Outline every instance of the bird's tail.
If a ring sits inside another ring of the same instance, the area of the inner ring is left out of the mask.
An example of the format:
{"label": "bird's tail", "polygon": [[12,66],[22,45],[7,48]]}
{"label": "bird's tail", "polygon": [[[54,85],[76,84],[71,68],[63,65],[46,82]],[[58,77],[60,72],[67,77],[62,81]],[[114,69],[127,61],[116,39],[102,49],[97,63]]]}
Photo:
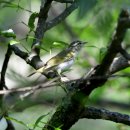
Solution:
{"label": "bird's tail", "polygon": [[28,75],[27,77],[31,77],[33,75],[37,73],[43,73],[45,70],[45,66],[44,66],[40,68],[34,72]]}

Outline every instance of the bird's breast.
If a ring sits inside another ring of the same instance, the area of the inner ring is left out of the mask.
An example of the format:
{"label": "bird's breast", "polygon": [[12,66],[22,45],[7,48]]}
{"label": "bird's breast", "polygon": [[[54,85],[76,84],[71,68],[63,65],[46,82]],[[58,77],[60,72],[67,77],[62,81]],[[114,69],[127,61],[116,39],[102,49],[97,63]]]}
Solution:
{"label": "bird's breast", "polygon": [[57,69],[64,70],[69,68],[73,65],[74,61],[74,59],[67,61],[60,64],[59,64]]}

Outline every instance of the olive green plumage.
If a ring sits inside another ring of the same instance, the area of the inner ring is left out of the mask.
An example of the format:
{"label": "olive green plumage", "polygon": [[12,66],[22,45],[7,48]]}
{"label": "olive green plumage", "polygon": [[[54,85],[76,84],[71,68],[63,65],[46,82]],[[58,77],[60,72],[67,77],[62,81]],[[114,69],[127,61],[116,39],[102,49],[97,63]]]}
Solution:
{"label": "olive green plumage", "polygon": [[72,66],[74,62],[74,60],[78,53],[81,49],[82,47],[86,42],[76,41],[73,42],[65,49],[59,53],[58,54],[47,61],[45,65],[44,63],[44,66],[40,68],[30,75],[28,76],[30,76],[37,72],[42,73],[46,72],[44,71],[55,70],[59,73],[61,73],[61,71],[68,68]]}

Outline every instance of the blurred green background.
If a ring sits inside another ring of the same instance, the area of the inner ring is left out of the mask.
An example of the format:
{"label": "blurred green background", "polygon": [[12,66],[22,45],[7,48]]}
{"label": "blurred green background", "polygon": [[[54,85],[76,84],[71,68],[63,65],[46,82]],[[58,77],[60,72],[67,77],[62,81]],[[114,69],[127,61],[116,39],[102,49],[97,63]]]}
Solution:
{"label": "blurred green background", "polygon": [[[86,46],[83,48],[70,71],[65,73],[70,79],[76,79],[81,77],[93,67],[100,63],[103,56],[107,47],[111,41],[114,32],[116,27],[119,14],[122,8],[130,10],[130,1],[128,0],[80,0],[80,5],[79,9],[75,10],[67,19],[45,33],[42,43],[41,56],[42,60],[45,62],[54,55],[61,51],[67,45],[63,43],[69,43],[74,40],[77,39],[88,42]],[[46,122],[51,116],[54,112],[56,107],[62,99],[66,94],[61,87],[55,87],[39,90],[34,93],[27,95],[23,97],[24,93],[14,93],[13,95],[7,94],[4,97],[5,108],[9,110],[9,115],[17,120],[22,121],[30,127],[32,127],[35,122],[41,115],[46,115],[49,111],[49,114],[43,118],[42,122]],[[40,6],[40,0],[10,0],[6,1],[0,1],[0,30],[4,30],[13,29],[16,35],[16,39],[22,43],[18,45],[22,50],[30,52],[31,48],[32,41],[34,37],[34,32],[29,33],[28,21],[31,14],[28,10],[35,12],[39,12]],[[106,108],[110,110],[125,113],[130,114],[130,77],[117,77],[113,78],[110,78],[106,84],[102,87],[96,89],[90,94],[88,106],[94,106],[100,108]],[[34,69],[28,65],[21,59],[15,55],[13,55],[10,60],[9,65],[6,76],[6,83],[9,88],[23,87],[34,86],[44,83],[47,79],[43,76],[37,75],[32,77],[27,77]],[[95,130],[102,129],[110,130],[108,129],[119,130],[130,130],[127,126],[121,124],[117,124],[109,121],[97,120],[93,120],[83,119],[78,121],[70,130]],[[61,3],[53,2],[52,6],[49,12],[48,21],[54,18],[64,10],[68,5]],[[9,39],[5,39],[4,37],[0,37],[0,68],[2,65],[6,51]],[[128,31],[126,36],[123,42],[123,47],[127,49],[128,53],[130,50],[130,32]],[[14,120],[13,122],[17,130],[27,130],[27,128]],[[130,69],[128,68],[117,73],[120,74],[129,73]],[[19,6],[24,8],[20,10]],[[27,35],[29,35],[28,39],[26,40]],[[37,18],[35,24],[35,26],[37,22]],[[42,126],[42,123],[38,125]],[[37,130],[41,130],[38,127]]]}

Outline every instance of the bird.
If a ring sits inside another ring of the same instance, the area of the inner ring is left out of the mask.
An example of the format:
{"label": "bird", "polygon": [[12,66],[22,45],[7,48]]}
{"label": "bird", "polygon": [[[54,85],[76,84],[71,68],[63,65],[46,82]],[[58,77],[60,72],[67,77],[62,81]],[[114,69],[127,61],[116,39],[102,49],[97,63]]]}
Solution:
{"label": "bird", "polygon": [[71,43],[70,44],[67,48],[63,50],[59,53],[47,61],[42,67],[38,69],[34,72],[29,75],[28,77],[29,77],[36,73],[42,73],[42,74],[51,70],[55,71],[61,76],[60,74],[65,70],[69,69],[74,63],[74,61],[79,52],[83,46],[83,45],[87,43],[88,42],[84,42],[77,40],[75,41],[74,41]]}

